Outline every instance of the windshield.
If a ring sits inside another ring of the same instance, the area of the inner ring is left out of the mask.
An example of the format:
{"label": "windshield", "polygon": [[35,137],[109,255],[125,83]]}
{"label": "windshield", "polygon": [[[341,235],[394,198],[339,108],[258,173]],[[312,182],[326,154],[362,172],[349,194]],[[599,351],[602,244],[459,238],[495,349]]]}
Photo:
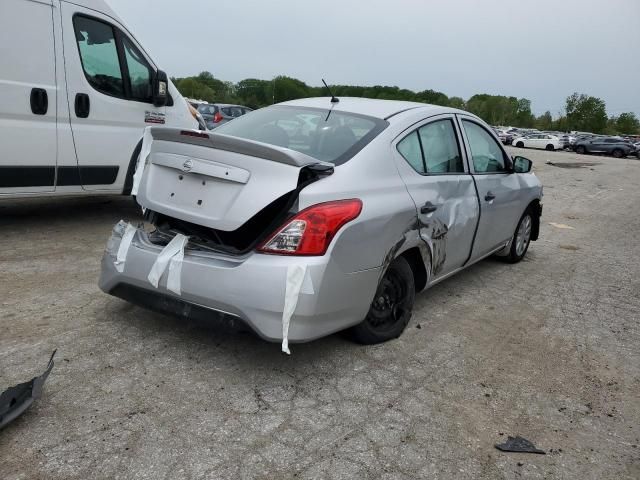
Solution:
{"label": "windshield", "polygon": [[350,159],[382,131],[389,124],[384,120],[352,113],[334,111],[329,114],[330,109],[322,109],[277,105],[251,112],[217,128],[216,133],[257,141],[291,149],[308,155],[319,160],[333,163],[339,165]]}

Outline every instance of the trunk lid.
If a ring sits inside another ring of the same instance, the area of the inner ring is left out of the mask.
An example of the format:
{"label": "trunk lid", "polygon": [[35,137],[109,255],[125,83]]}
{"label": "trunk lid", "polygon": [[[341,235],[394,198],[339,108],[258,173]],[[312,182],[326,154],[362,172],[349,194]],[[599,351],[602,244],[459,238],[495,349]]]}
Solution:
{"label": "trunk lid", "polygon": [[[137,201],[144,207],[155,212],[208,228],[229,232],[236,230],[274,201],[298,188],[301,170],[306,166],[323,163],[313,158],[293,150],[229,136],[207,132],[153,127],[147,137],[152,144],[143,147],[142,152],[149,151],[149,155],[141,161],[144,169],[138,190]],[[333,167],[327,163],[326,168]]]}

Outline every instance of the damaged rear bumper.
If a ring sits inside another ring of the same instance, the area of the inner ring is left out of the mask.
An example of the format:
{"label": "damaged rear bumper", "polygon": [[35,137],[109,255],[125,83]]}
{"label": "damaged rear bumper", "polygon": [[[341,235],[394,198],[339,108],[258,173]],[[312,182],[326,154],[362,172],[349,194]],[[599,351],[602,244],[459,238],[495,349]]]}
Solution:
{"label": "damaged rear bumper", "polygon": [[269,341],[281,341],[283,337],[282,321],[288,270],[291,265],[306,265],[306,276],[290,326],[288,335],[289,343],[310,341],[357,324],[365,318],[377,286],[380,268],[356,272],[345,272],[327,255],[320,257],[297,257],[257,254],[253,252],[241,257],[230,256],[186,248],[182,262],[180,296],[167,289],[167,275],[163,275],[157,288],[150,284],[147,276],[163,248],[150,242],[147,233],[138,228],[131,242],[122,273],[114,265],[122,234],[115,228],[103,257],[99,286],[105,292],[142,306],[179,316],[216,321],[222,313],[226,315],[226,321],[242,321],[261,337]]}

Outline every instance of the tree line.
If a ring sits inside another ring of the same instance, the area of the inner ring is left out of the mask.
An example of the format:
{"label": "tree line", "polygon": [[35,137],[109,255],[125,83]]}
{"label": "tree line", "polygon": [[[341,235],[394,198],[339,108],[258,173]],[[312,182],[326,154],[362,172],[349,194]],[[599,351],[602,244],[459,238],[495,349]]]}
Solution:
{"label": "tree line", "polygon": [[[337,96],[359,97],[420,102],[462,109],[477,115],[492,125],[515,126],[523,128],[537,128],[541,130],[578,131],[606,134],[640,134],[640,122],[633,112],[622,113],[616,117],[607,115],[605,102],[601,99],[584,94],[574,93],[567,97],[563,112],[555,119],[549,111],[537,117],[531,112],[531,101],[527,99],[499,95],[477,94],[466,100],[457,96],[448,97],[445,93],[429,89],[417,92],[393,86],[371,86],[331,85],[332,92]],[[202,100],[212,103],[229,103],[245,105],[255,109],[276,103],[306,97],[328,96],[325,86],[310,86],[300,80],[285,76],[278,76],[271,80],[251,78],[234,83],[215,78],[210,72],[205,71],[196,76],[172,79],[181,94],[189,98]]]}

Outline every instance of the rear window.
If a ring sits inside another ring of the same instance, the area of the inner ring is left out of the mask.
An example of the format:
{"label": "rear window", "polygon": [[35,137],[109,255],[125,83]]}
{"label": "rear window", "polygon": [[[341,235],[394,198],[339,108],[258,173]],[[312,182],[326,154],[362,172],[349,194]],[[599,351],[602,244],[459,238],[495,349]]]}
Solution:
{"label": "rear window", "polygon": [[197,109],[201,114],[210,115],[214,115],[217,111],[217,107],[213,105],[200,104]]}
{"label": "rear window", "polygon": [[308,155],[318,160],[339,165],[349,160],[388,126],[388,122],[384,120],[357,114],[312,108],[277,105],[254,111],[251,115],[243,116],[216,129],[216,133],[224,134],[288,148]]}

